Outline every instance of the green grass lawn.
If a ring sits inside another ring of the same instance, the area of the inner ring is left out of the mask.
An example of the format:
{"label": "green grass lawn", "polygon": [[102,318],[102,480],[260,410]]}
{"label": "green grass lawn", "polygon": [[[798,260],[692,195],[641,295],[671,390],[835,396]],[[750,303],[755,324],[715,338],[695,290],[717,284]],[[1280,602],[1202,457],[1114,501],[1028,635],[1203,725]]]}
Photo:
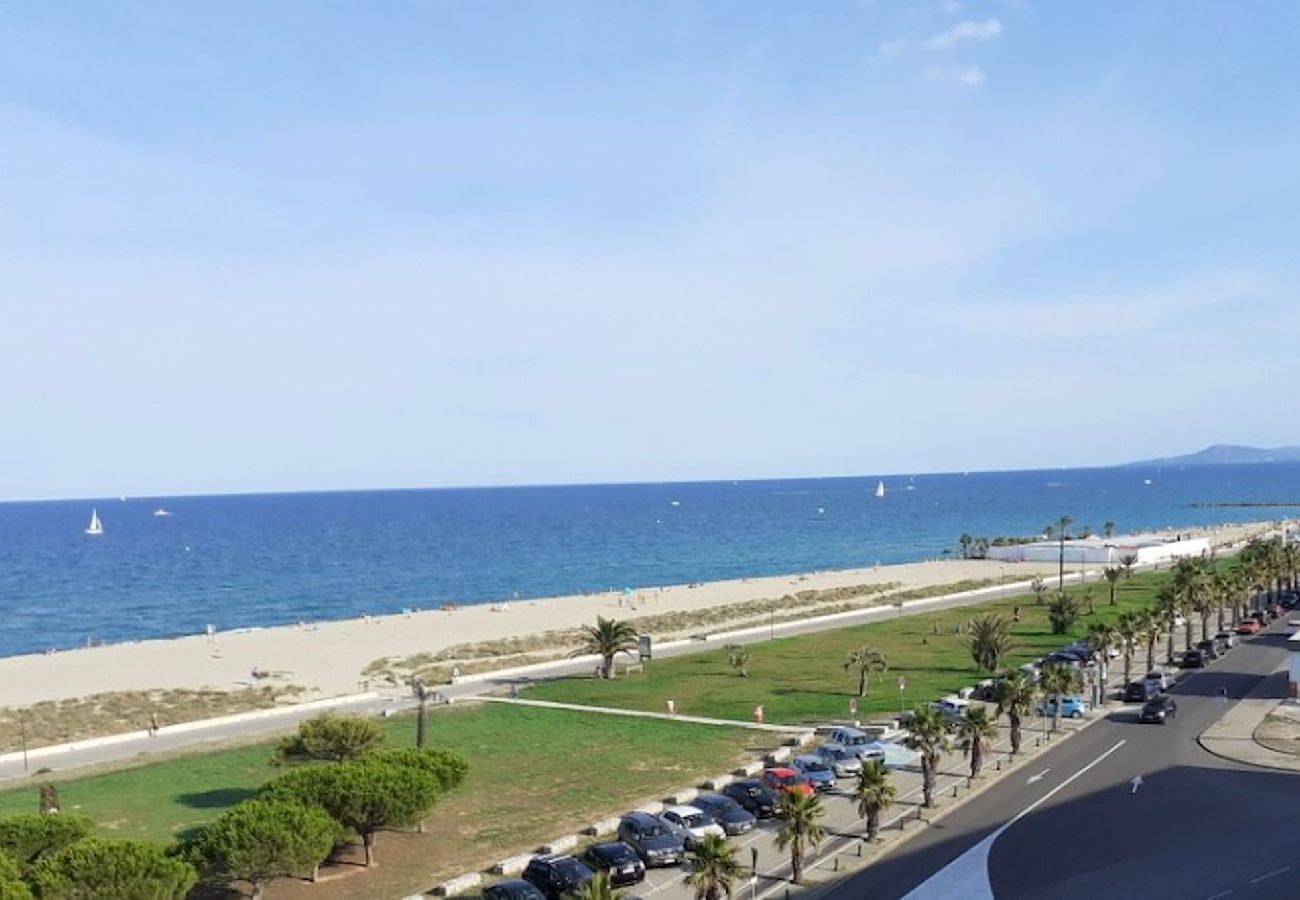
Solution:
{"label": "green grass lawn", "polygon": [[[462,753],[472,764],[466,783],[442,801],[422,836],[392,835],[394,848],[408,838],[423,880],[432,869],[450,872],[458,866],[476,869],[507,851],[526,849],[575,827],[732,767],[746,753],[769,749],[776,741],[772,735],[735,729],[493,704],[438,710],[430,718],[430,742]],[[270,765],[271,744],[186,757],[58,784],[64,811],[90,815],[103,831],[117,836],[165,841],[190,828],[211,820],[281,770]],[[0,794],[0,814],[38,810],[38,784]],[[403,717],[384,721],[393,746],[414,744],[414,719]]]}
{"label": "green grass lawn", "polygon": [[[809,723],[848,717],[848,700],[856,694],[856,679],[842,668],[849,651],[865,645],[884,652],[891,668],[882,676],[875,676],[859,712],[863,715],[887,713],[928,702],[988,676],[975,668],[963,637],[954,633],[955,626],[979,614],[998,611],[1010,621],[1014,606],[1021,606],[1022,622],[1012,626],[1017,647],[1005,663],[1012,666],[1040,656],[1083,635],[1094,621],[1113,622],[1122,612],[1148,606],[1169,577],[1168,572],[1140,573],[1120,583],[1116,605],[1110,606],[1107,583],[1091,584],[1095,613],[1083,616],[1067,636],[1050,634],[1046,605],[1038,606],[1030,594],[980,604],[750,645],[752,653],[748,678],[740,678],[729,665],[724,648],[647,664],[644,671],[609,681],[578,677],[544,683],[525,692],[527,698],[660,711],[672,697],[680,714],[749,720],[756,705],[764,705],[766,722]],[[906,688],[902,698],[897,686],[899,676],[905,676]],[[1085,585],[1068,589],[1071,594],[1083,595]]]}

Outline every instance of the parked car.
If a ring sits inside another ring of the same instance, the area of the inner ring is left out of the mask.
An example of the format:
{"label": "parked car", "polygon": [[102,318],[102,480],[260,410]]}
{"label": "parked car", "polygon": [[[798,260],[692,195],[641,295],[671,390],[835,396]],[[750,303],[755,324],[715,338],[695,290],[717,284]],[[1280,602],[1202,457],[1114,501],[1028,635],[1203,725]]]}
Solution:
{"label": "parked car", "polygon": [[1165,672],[1158,670],[1147,672],[1143,679],[1147,683],[1155,685],[1157,691],[1162,692],[1167,691],[1172,685],[1172,680]]}
{"label": "parked car", "polygon": [[707,814],[717,822],[728,836],[734,836],[746,833],[753,829],[756,823],[756,818],[733,799],[721,794],[712,793],[698,795],[691,804]]}
{"label": "parked car", "polygon": [[685,858],[685,845],[683,839],[671,831],[659,818],[644,812],[634,812],[623,817],[620,821],[617,833],[618,839],[629,843],[648,867],[670,866],[679,864]]}
{"label": "parked car", "polygon": [[1044,661],[1043,668],[1060,668],[1062,667],[1077,670],[1082,668],[1083,664],[1079,658],[1073,655],[1058,651],[1048,655]]}
{"label": "parked car", "polygon": [[1238,640],[1236,634],[1229,630],[1216,632],[1215,639],[1219,641],[1229,650],[1236,647]]}
{"label": "parked car", "polygon": [[594,845],[588,848],[583,856],[583,862],[595,872],[606,872],[612,885],[619,887],[637,883],[645,879],[646,866],[633,848],[622,840]]}
{"label": "parked car", "polygon": [[491,885],[483,889],[481,893],[483,900],[547,900],[547,896],[538,888],[529,882],[521,879],[512,879]]}
{"label": "parked car", "polygon": [[874,749],[875,739],[860,729],[847,726],[839,726],[832,730],[828,743],[838,744],[856,754],[864,760],[880,755]]}
{"label": "parked car", "polygon": [[[1061,697],[1061,716],[1068,718],[1079,718],[1086,710],[1086,704],[1082,697],[1074,695]],[[1054,716],[1056,705],[1055,698],[1048,697],[1038,705],[1038,714],[1044,716]]]}
{"label": "parked car", "polygon": [[831,765],[819,756],[814,754],[806,754],[794,758],[791,762],[791,767],[805,776],[816,790],[825,790],[835,787],[837,782],[835,771]]}
{"label": "parked car", "polygon": [[954,697],[946,697],[929,705],[946,719],[953,722],[964,719],[970,705],[969,701]]}
{"label": "parked car", "polygon": [[1236,627],[1237,635],[1255,635],[1261,631],[1262,627],[1258,621],[1253,619],[1243,619]]}
{"label": "parked car", "polygon": [[1144,704],[1139,714],[1139,722],[1164,724],[1167,720],[1175,717],[1177,712],[1177,703],[1172,697],[1162,696],[1153,699]]}
{"label": "parked car", "polygon": [[1186,618],[1181,613],[1177,613],[1174,615],[1173,624],[1174,628],[1183,628],[1186,624]]}
{"label": "parked car", "polygon": [[747,811],[758,818],[771,818],[775,813],[778,800],[776,794],[758,779],[747,779],[726,785],[723,789],[723,795],[732,799]]}
{"label": "parked car", "polygon": [[1253,619],[1260,624],[1261,628],[1267,627],[1271,619],[1271,618],[1267,612],[1263,610],[1251,610],[1246,618]]}
{"label": "parked car", "polygon": [[1199,641],[1195,644],[1195,648],[1200,651],[1207,660],[1212,660],[1216,659],[1221,655],[1214,640],[1207,639]]}
{"label": "parked car", "polygon": [[788,767],[779,766],[765,769],[761,777],[762,782],[777,793],[789,793],[810,796],[814,793],[814,789],[808,778],[796,770]]}
{"label": "parked car", "polygon": [[1216,634],[1207,639],[1213,642],[1217,655],[1222,656],[1226,654],[1230,648],[1226,639],[1221,634]]}
{"label": "parked car", "polygon": [[1182,657],[1181,664],[1182,668],[1203,668],[1206,664],[1206,660],[1203,654],[1199,650],[1193,649],[1185,651]]}
{"label": "parked car", "polygon": [[667,808],[660,816],[661,820],[676,834],[681,837],[688,851],[701,845],[706,835],[725,837],[725,830],[699,808],[689,805],[678,805]]}
{"label": "parked car", "polygon": [[861,772],[863,764],[862,756],[849,750],[841,745],[833,743],[827,743],[816,748],[814,752],[831,766],[837,777],[849,777],[856,776]]}
{"label": "parked car", "polygon": [[997,686],[997,682],[993,679],[984,679],[977,683],[971,693],[971,699],[986,702],[990,702],[996,700]]}
{"label": "parked car", "polygon": [[1125,702],[1138,702],[1145,703],[1159,694],[1159,687],[1146,679],[1129,682],[1124,691],[1123,698]]}
{"label": "parked car", "polygon": [[534,885],[546,896],[547,900],[560,900],[577,891],[594,877],[594,872],[586,865],[572,856],[560,854],[534,856],[523,872],[523,879]]}
{"label": "parked car", "polygon": [[1041,669],[1038,665],[1031,663],[1022,664],[1018,669],[1019,672],[1023,673],[1030,682],[1036,684],[1041,680]]}

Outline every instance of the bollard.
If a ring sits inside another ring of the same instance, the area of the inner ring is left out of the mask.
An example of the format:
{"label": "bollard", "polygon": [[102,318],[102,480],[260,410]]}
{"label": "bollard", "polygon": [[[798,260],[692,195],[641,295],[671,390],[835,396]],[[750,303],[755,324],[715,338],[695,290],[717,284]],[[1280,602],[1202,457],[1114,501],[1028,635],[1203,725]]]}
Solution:
{"label": "bollard", "polygon": [[863,845],[860,841],[857,845],[857,856],[860,858],[862,855],[862,849]]}
{"label": "bollard", "polygon": [[996,767],[996,771],[1001,771],[1001,760],[995,760]]}
{"label": "bollard", "polygon": [[952,795],[954,799],[958,797],[958,791],[959,785],[954,783],[953,787],[953,791]]}
{"label": "bollard", "polygon": [[833,871],[838,873],[839,869],[839,859],[838,854],[834,860]]}

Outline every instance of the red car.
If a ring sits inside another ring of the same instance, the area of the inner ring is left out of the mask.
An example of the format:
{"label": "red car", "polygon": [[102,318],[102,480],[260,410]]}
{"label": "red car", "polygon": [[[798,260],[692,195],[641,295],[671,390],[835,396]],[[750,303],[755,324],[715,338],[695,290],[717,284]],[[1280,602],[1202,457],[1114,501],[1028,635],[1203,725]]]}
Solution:
{"label": "red car", "polygon": [[1261,629],[1261,624],[1257,621],[1253,619],[1246,619],[1239,623],[1236,629],[1237,633],[1243,635],[1253,635],[1258,633]]}
{"label": "red car", "polygon": [[785,767],[766,768],[762,776],[762,782],[775,792],[797,794],[805,796],[812,796],[815,792],[813,786],[803,774],[793,769]]}

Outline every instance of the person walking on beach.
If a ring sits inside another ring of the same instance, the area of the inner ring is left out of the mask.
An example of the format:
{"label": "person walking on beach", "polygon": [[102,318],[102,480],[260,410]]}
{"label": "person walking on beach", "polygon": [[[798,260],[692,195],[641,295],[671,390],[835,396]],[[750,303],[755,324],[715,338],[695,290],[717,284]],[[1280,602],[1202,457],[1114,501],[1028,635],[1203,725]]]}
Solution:
{"label": "person walking on beach", "polygon": [[159,730],[159,722],[157,712],[151,712],[150,717],[150,724],[149,731],[151,737],[156,737]]}

